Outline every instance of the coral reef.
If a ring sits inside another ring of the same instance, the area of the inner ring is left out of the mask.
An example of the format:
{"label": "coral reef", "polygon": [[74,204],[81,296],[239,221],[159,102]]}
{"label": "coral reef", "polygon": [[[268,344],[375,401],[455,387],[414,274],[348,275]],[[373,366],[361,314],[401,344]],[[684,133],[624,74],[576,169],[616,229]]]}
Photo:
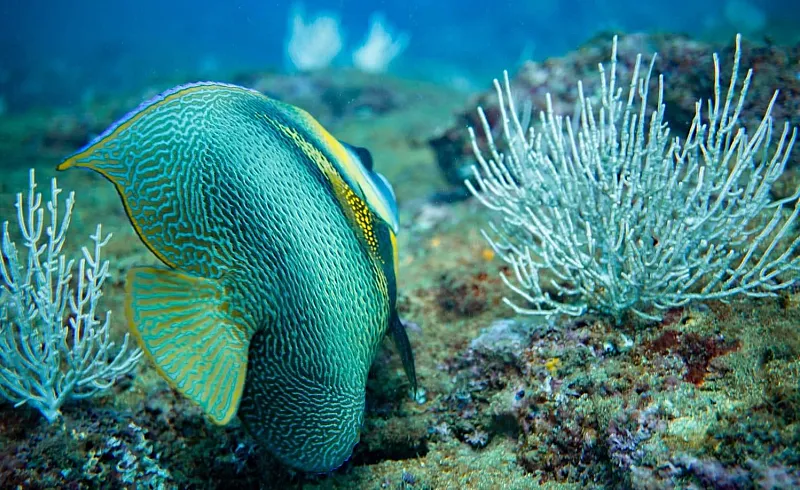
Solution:
{"label": "coral reef", "polygon": [[[713,67],[711,53],[720,52],[722,84],[727,84],[730,79],[733,46],[714,46],[676,35],[653,36],[642,34],[620,36],[618,48],[618,75],[621,80],[629,79],[638,54],[647,62],[656,53],[654,73],[663,75],[666,87],[665,98],[667,121],[677,134],[685,134],[694,114],[696,101],[712,98],[713,92]],[[542,62],[525,62],[512,79],[512,92],[518,101],[529,100],[535,110],[534,123],[538,117],[538,110],[545,108],[545,94],[551,94],[554,113],[573,116],[578,97],[576,81],[583,80],[585,93],[592,94],[599,90],[598,64],[607,62],[611,47],[611,35],[603,35],[561,58],[549,59]],[[794,128],[800,124],[800,79],[797,75],[796,61],[800,55],[800,44],[788,47],[756,45],[745,39],[742,46],[741,67],[752,67],[756,75],[750,88],[747,102],[740,120],[750,131],[757,125],[775,90],[780,89],[773,116],[779,125],[787,119]],[[492,127],[498,126],[499,111],[497,95],[492,88],[470,100],[466,107],[454,116],[452,124],[431,137],[429,143],[436,155],[438,164],[448,183],[459,188],[465,179],[471,177],[470,169],[474,159],[467,128],[480,126],[476,107],[482,106]],[[800,156],[795,150],[788,167],[797,167]],[[657,81],[654,76],[650,88],[655,88]]]}
{"label": "coral reef", "polygon": [[[508,292],[499,275],[510,273],[487,246],[480,233],[488,212],[471,199],[448,204],[441,196],[449,184],[435,171],[435,154],[449,169],[470,163],[466,126],[473,123],[474,105],[489,106],[491,94],[482,95],[456,117],[458,127],[445,128],[448,116],[464,104],[459,95],[438,87],[371,76],[335,72],[291,76],[248,72],[229,77],[307,108],[343,140],[372,149],[377,169],[395,185],[401,213],[398,307],[409,332],[425,397],[411,398],[400,360],[389,341],[373,365],[367,388],[367,416],[359,445],[350,461],[330,475],[297,475],[268,457],[239,424],[220,428],[205,420],[199,410],[170,390],[147,362],[104,397],[64,404],[60,421],[49,426],[34,409],[0,404],[0,488],[355,488],[378,489],[505,488],[778,489],[800,487],[800,293],[792,288],[777,298],[710,303],[666,311],[659,323],[625,316],[620,325],[601,317],[586,316],[566,321],[517,317],[501,300]],[[36,166],[39,178],[49,178],[58,159],[141,99],[143,93],[56,114],[48,112],[0,116],[0,146],[8,176],[0,181],[0,217],[14,216],[14,194],[27,186],[28,166]],[[84,238],[100,220],[115,237],[105,253],[113,265],[103,308],[119,311],[124,293],[122,278],[127,267],[152,261],[131,230],[112,185],[81,172],[59,176],[61,186],[81,193],[70,232]],[[680,37],[621,36],[620,64],[631,67],[633,53],[659,51],[656,69],[668,76],[674,106],[692,114],[694,99],[707,94],[711,47]],[[525,64],[514,78],[516,88],[529,91],[536,106],[548,90],[561,110],[571,110],[576,78],[593,79],[597,63],[608,58],[610,35],[563,58]],[[756,114],[777,84],[785,86],[774,113],[798,118],[797,48],[745,46],[742,63],[760,69],[750,95]],[[118,339],[128,329],[116,312],[110,325]],[[785,174],[789,190],[797,187],[795,175]],[[670,106],[674,128],[684,122]],[[43,137],[54,126],[72,129]],[[439,141],[435,153],[425,143],[430,139]]]}

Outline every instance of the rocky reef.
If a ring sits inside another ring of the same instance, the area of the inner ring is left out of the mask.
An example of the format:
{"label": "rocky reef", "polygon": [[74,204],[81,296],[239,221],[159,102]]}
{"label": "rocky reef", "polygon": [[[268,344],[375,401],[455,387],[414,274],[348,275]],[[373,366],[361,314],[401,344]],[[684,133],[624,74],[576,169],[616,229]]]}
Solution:
{"label": "rocky reef", "polygon": [[[237,423],[221,428],[206,420],[198,409],[172,391],[147,362],[105,396],[65,405],[62,418],[50,425],[33,409],[0,404],[0,488],[365,488],[372,489],[507,488],[780,489],[800,486],[800,290],[785,291],[777,298],[696,304],[667,312],[659,323],[628,317],[619,325],[603,317],[547,320],[515,316],[502,300],[509,293],[500,276],[513,273],[496,258],[480,234],[488,212],[459,190],[472,158],[466,127],[477,123],[475,106],[482,105],[490,119],[498,117],[492,89],[465,102],[461,94],[433,85],[341,72],[291,76],[267,73],[232,74],[228,79],[305,107],[341,139],[372,150],[377,167],[395,186],[401,212],[399,307],[417,357],[417,371],[425,396],[412,400],[399,358],[390,342],[374,363],[368,385],[366,423],[352,460],[330,475],[298,475],[269,458]],[[56,163],[151,93],[173,84],[166,80],[164,87],[67,110],[42,110],[0,116],[0,144],[6,176],[0,183],[0,220],[14,218],[14,194],[26,188],[29,166],[36,167],[40,180],[53,176]],[[619,39],[619,63],[629,69],[636,53],[659,53],[654,67],[668,85],[670,125],[682,131],[693,113],[696,99],[710,97],[711,52],[719,51],[724,64],[733,57],[730,46],[710,46],[677,36],[626,35]],[[121,277],[129,266],[155,262],[133,233],[112,186],[91,173],[59,174],[61,187],[79,191],[69,245],[76,255],[98,221],[114,235],[107,249],[114,275],[105,297],[106,307],[119,312],[124,290]],[[607,35],[562,58],[526,63],[511,77],[514,89],[528,94],[534,108],[542,107],[546,91],[552,94],[555,110],[571,114],[578,78],[592,91],[598,62],[606,62],[611,44]],[[762,112],[776,87],[782,88],[772,115],[800,126],[800,46],[744,45],[742,64],[756,71],[745,116]],[[783,180],[786,189],[797,188],[798,148]],[[122,314],[113,315],[116,336],[127,331]]]}
{"label": "rocky reef", "polygon": [[[714,88],[711,75],[714,71],[712,53],[719,52],[721,64],[721,82],[725,88],[729,84],[733,54],[732,46],[714,46],[677,35],[659,35],[632,34],[621,37],[618,46],[618,73],[621,80],[629,80],[637,55],[641,54],[645,70],[654,54],[654,74],[663,76],[665,88],[666,122],[679,134],[685,134],[694,115],[696,101],[712,99]],[[550,94],[555,114],[574,116],[577,97],[577,80],[583,80],[586,94],[596,93],[600,82],[597,72],[598,63],[608,64],[612,34],[599,37],[564,57],[523,63],[515,73],[510,73],[512,91],[520,101],[529,101],[534,109],[534,122],[546,105],[546,95]],[[754,75],[740,119],[749,130],[758,124],[776,89],[780,89],[773,111],[773,118],[781,124],[787,120],[794,128],[800,124],[800,80],[797,63],[800,52],[800,45],[780,46],[757,44],[744,40],[741,56],[741,66],[753,68]],[[453,116],[450,126],[444,127],[428,140],[436,156],[437,162],[456,196],[467,197],[460,189],[464,179],[471,177],[469,168],[475,163],[467,127],[479,127],[477,108],[483,107],[491,126],[496,128],[499,115],[498,100],[494,89],[490,88],[476,96]],[[655,75],[651,81],[651,93],[656,94],[658,79]],[[790,167],[797,167],[800,156],[794,151]]]}

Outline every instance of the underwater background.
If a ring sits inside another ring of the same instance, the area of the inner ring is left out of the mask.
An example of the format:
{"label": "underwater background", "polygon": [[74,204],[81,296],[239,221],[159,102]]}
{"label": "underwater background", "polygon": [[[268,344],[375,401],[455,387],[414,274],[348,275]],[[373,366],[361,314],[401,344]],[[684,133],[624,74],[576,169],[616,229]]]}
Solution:
{"label": "underwater background", "polygon": [[[534,128],[549,99],[556,113],[573,117],[581,79],[588,94],[600,91],[598,63],[609,64],[615,34],[621,88],[626,91],[638,53],[646,67],[655,53],[654,76],[663,75],[667,124],[682,139],[690,130],[696,101],[714,96],[714,53],[719,53],[724,86],[730,78],[736,33],[742,34],[740,76],[752,66],[753,79],[738,120],[752,134],[777,90],[772,112],[775,145],[784,125],[800,127],[800,5],[797,0],[614,0],[303,2],[169,0],[5,2],[0,3],[0,216],[21,254],[26,250],[18,225],[17,192],[27,199],[31,168],[46,202],[53,176],[64,193],[77,194],[62,255],[81,260],[98,223],[111,238],[102,251],[110,266],[96,314],[110,311],[107,345],[110,385],[85,398],[70,397],[50,413],[2,387],[21,374],[15,356],[24,341],[43,351],[45,342],[0,314],[0,318],[0,488],[487,488],[670,488],[765,489],[800,488],[800,287],[800,260],[794,242],[800,234],[792,216],[780,239],[787,268],[761,285],[786,284],[771,295],[690,301],[664,308],[652,319],[629,313],[617,319],[599,309],[547,318],[516,313],[503,299],[513,299],[514,268],[482,235],[499,215],[476,199],[464,184],[477,160],[467,128],[483,129],[477,110],[481,105],[498,141],[503,133],[498,98],[491,82],[508,70],[512,92],[533,114]],[[328,474],[307,474],[280,463],[237,421],[220,427],[164,380],[149,359],[136,357],[133,338],[114,363],[130,329],[125,317],[126,276],[133,267],[160,265],[132,227],[114,185],[92,172],[56,172],[56,166],[142,103],[174,86],[208,80],[240,85],[306,110],[337,139],[370,150],[375,168],[393,187],[399,213],[397,307],[415,355],[419,391],[412,394],[397,347],[387,340],[371,364],[361,438],[348,462]],[[800,173],[800,143],[786,138],[793,149],[771,183],[769,197],[788,218],[796,205]],[[52,332],[66,332],[60,349],[75,349],[77,331],[66,312]],[[5,278],[0,310],[10,316],[15,291]],[[61,357],[50,368],[68,372],[70,359]],[[3,246],[3,263],[9,265],[13,249]],[[479,135],[475,143],[486,151],[486,138]],[[65,284],[78,287],[78,271]]]}
{"label": "underwater background", "polygon": [[[250,71],[283,70],[291,66],[286,59],[285,47],[292,11],[301,3],[250,1],[224,2],[169,1],[109,2],[96,1],[70,2],[54,0],[24,3],[4,2],[0,7],[3,23],[0,42],[3,63],[0,84],[8,108],[47,104],[67,105],[115,92],[127,91],[167,79],[195,79],[219,76],[240,70]],[[790,43],[797,40],[798,8],[792,0],[712,0],[701,2],[687,0],[640,2],[635,0],[509,1],[499,4],[471,0],[458,2],[412,0],[401,2],[302,2],[309,14],[329,14],[339,17],[345,47],[332,66],[349,66],[348,54],[363,41],[372,15],[381,11],[389,25],[413,39],[392,65],[392,73],[455,86],[467,91],[484,88],[488,80],[526,60],[540,60],[565,54],[602,32],[684,33],[701,40],[726,40],[738,32],[751,39],[769,38],[772,42]]]}

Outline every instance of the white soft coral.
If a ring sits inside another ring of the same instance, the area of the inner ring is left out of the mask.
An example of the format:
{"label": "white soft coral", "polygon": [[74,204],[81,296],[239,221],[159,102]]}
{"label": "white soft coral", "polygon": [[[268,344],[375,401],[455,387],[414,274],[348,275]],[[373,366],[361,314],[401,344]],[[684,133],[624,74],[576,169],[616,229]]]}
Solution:
{"label": "white soft coral", "polygon": [[294,6],[290,20],[290,24],[286,47],[288,59],[294,69],[301,71],[311,71],[318,70],[328,67],[341,50],[343,44],[340,23],[337,16],[327,13],[319,13],[308,19],[304,18],[304,10],[300,4]]}
{"label": "white soft coral", "polygon": [[354,64],[359,70],[370,73],[382,73],[386,71],[391,61],[404,51],[408,43],[409,35],[405,33],[393,33],[380,13],[375,13],[371,17],[369,30],[366,38],[361,46],[355,50],[352,57]]}

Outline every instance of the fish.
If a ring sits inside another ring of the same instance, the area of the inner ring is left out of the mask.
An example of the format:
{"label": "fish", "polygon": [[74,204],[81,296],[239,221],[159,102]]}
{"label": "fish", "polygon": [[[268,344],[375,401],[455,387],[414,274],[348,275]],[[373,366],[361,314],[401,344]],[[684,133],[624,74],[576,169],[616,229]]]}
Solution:
{"label": "fish", "polygon": [[414,394],[418,390],[412,348],[396,309],[398,262],[397,236],[399,225],[396,196],[387,178],[375,171],[370,151],[337,140],[305,110],[244,87],[216,82],[199,82],[173,88],[140,105],[57,166],[57,170],[84,168],[99,173],[114,185],[136,234],[164,266],[131,268],[125,279],[125,316],[134,337],[161,376],[180,393],[198,405],[213,423],[224,426],[237,416],[256,441],[287,466],[309,473],[327,473],[347,462],[359,440],[364,419],[367,374],[385,335],[392,334]]}

